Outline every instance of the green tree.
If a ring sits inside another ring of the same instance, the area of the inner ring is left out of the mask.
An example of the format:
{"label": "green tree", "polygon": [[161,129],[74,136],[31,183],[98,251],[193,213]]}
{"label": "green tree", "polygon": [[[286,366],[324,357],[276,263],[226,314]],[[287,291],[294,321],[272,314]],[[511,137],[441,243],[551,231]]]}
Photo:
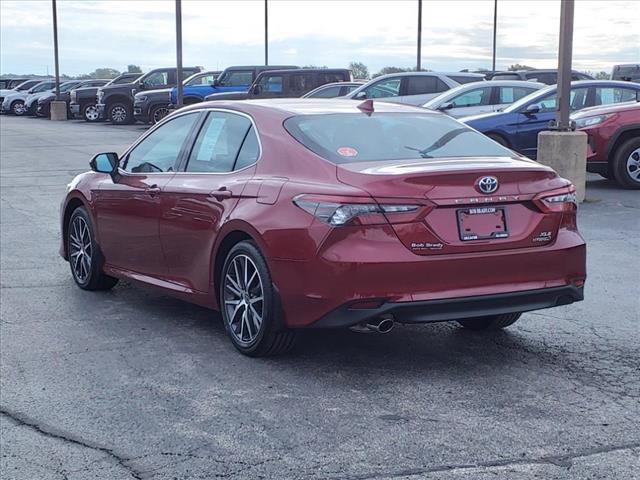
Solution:
{"label": "green tree", "polygon": [[142,73],[142,68],[141,70],[140,66],[133,64],[129,64],[127,67],[127,73]]}
{"label": "green tree", "polygon": [[592,75],[595,79],[600,80],[606,80],[610,79],[610,74],[604,71],[602,71],[598,72],[592,73]]}
{"label": "green tree", "polygon": [[383,68],[372,77],[374,78],[383,75],[394,73],[398,73],[414,71],[416,69],[412,68],[405,68],[399,67],[389,66]]}
{"label": "green tree", "polygon": [[369,79],[370,77],[369,71],[367,66],[361,62],[352,61],[349,65],[349,69],[351,70],[354,79]]}
{"label": "green tree", "polygon": [[106,79],[111,79],[116,77],[121,74],[118,70],[106,67],[102,68],[98,68],[90,74],[91,78]]}
{"label": "green tree", "polygon": [[514,64],[508,67],[508,71],[528,70],[533,70],[536,68],[527,65],[521,64]]}

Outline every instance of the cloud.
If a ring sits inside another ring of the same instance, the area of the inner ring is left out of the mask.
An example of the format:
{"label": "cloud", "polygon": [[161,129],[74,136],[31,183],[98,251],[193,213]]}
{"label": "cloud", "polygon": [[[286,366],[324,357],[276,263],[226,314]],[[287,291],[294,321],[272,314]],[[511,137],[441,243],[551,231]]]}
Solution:
{"label": "cloud", "polygon": [[[345,66],[352,60],[363,61],[373,72],[386,65],[413,66],[416,61],[417,2],[413,0],[364,1],[269,0],[269,57],[272,63],[288,63]],[[58,4],[59,34],[61,71],[70,74],[86,73],[104,65],[121,69],[132,62],[146,69],[175,64],[175,2],[171,1],[60,0]],[[264,56],[264,2],[260,0],[228,1],[183,0],[183,63],[220,69],[230,65],[262,63]],[[454,70],[491,66],[494,0],[454,1],[429,0],[423,3],[423,65],[431,69]],[[640,11],[635,0],[598,2],[577,0],[574,33],[574,69],[609,70],[614,63],[640,61]],[[556,67],[560,0],[543,2],[498,0],[498,68],[504,68],[514,63],[524,63],[537,67]],[[25,0],[1,0],[0,5],[0,71],[4,73],[42,73],[53,70],[51,11],[48,2]]]}

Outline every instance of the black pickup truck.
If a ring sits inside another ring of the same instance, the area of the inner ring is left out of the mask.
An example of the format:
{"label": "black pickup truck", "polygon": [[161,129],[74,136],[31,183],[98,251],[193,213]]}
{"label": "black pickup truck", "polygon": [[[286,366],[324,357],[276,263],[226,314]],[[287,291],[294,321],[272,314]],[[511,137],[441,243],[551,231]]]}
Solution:
{"label": "black pickup truck", "polygon": [[[100,119],[110,120],[114,124],[128,124],[134,122],[134,98],[136,93],[146,90],[153,90],[176,86],[177,70],[174,66],[170,68],[161,68],[152,70],[138,78],[134,82],[115,85],[108,85],[98,89],[96,97],[98,114]],[[204,70],[202,67],[185,67],[183,70],[183,79],[194,74]]]}
{"label": "black pickup truck", "polygon": [[[72,118],[84,119],[89,122],[95,122],[99,120],[99,117],[96,105],[96,96],[99,86],[93,86],[91,87],[84,87],[71,90],[70,95],[69,110]],[[128,84],[134,81],[142,75],[141,73],[123,73],[110,81],[105,85],[113,85]]]}

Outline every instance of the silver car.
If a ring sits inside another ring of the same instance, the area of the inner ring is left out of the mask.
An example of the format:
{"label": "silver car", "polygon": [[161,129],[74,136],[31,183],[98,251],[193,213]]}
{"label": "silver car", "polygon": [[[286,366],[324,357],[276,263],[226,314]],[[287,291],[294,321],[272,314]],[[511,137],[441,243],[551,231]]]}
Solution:
{"label": "silver car", "polygon": [[439,95],[422,106],[426,108],[441,111],[455,118],[477,114],[495,112],[528,95],[548,85],[542,83],[510,80],[496,80],[488,82],[474,82],[459,86]]}
{"label": "silver car", "polygon": [[28,90],[26,91],[16,91],[4,97],[1,105],[0,106],[0,112],[4,113],[8,113],[10,112],[16,115],[24,115],[26,112],[25,101],[29,95],[36,93],[48,91],[55,87],[55,81],[51,80],[46,80],[37,84]]}
{"label": "silver car", "polygon": [[347,95],[351,92],[365,83],[365,81],[352,81],[350,82],[335,82],[322,85],[314,89],[302,96],[302,98],[334,98]]}
{"label": "silver car", "polygon": [[461,72],[403,72],[385,75],[377,77],[348,94],[344,98],[357,100],[374,99],[383,99],[388,102],[407,104],[419,106],[441,93],[463,84],[484,80],[484,75],[480,74]]}

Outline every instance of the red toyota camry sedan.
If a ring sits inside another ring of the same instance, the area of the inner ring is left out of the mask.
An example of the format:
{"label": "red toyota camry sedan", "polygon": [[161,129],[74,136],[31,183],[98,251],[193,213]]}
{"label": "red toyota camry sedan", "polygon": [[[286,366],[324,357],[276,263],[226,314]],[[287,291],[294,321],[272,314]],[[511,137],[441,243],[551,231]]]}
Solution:
{"label": "red toyota camry sedan", "polygon": [[355,328],[387,332],[396,323],[423,323],[456,320],[462,327],[477,330],[502,328],[514,323],[523,312],[568,304],[583,299],[586,246],[576,227],[576,201],[573,186],[550,169],[518,155],[446,115],[414,107],[365,101],[303,99],[201,103],[178,111],[147,132],[120,156],[113,152],[96,155],[90,162],[91,170],[70,182],[62,207],[62,253],[78,286],[86,290],[109,289],[120,279],[131,280],[221,312],[230,339],[240,352],[254,356],[282,353],[290,349],[300,328]]}

